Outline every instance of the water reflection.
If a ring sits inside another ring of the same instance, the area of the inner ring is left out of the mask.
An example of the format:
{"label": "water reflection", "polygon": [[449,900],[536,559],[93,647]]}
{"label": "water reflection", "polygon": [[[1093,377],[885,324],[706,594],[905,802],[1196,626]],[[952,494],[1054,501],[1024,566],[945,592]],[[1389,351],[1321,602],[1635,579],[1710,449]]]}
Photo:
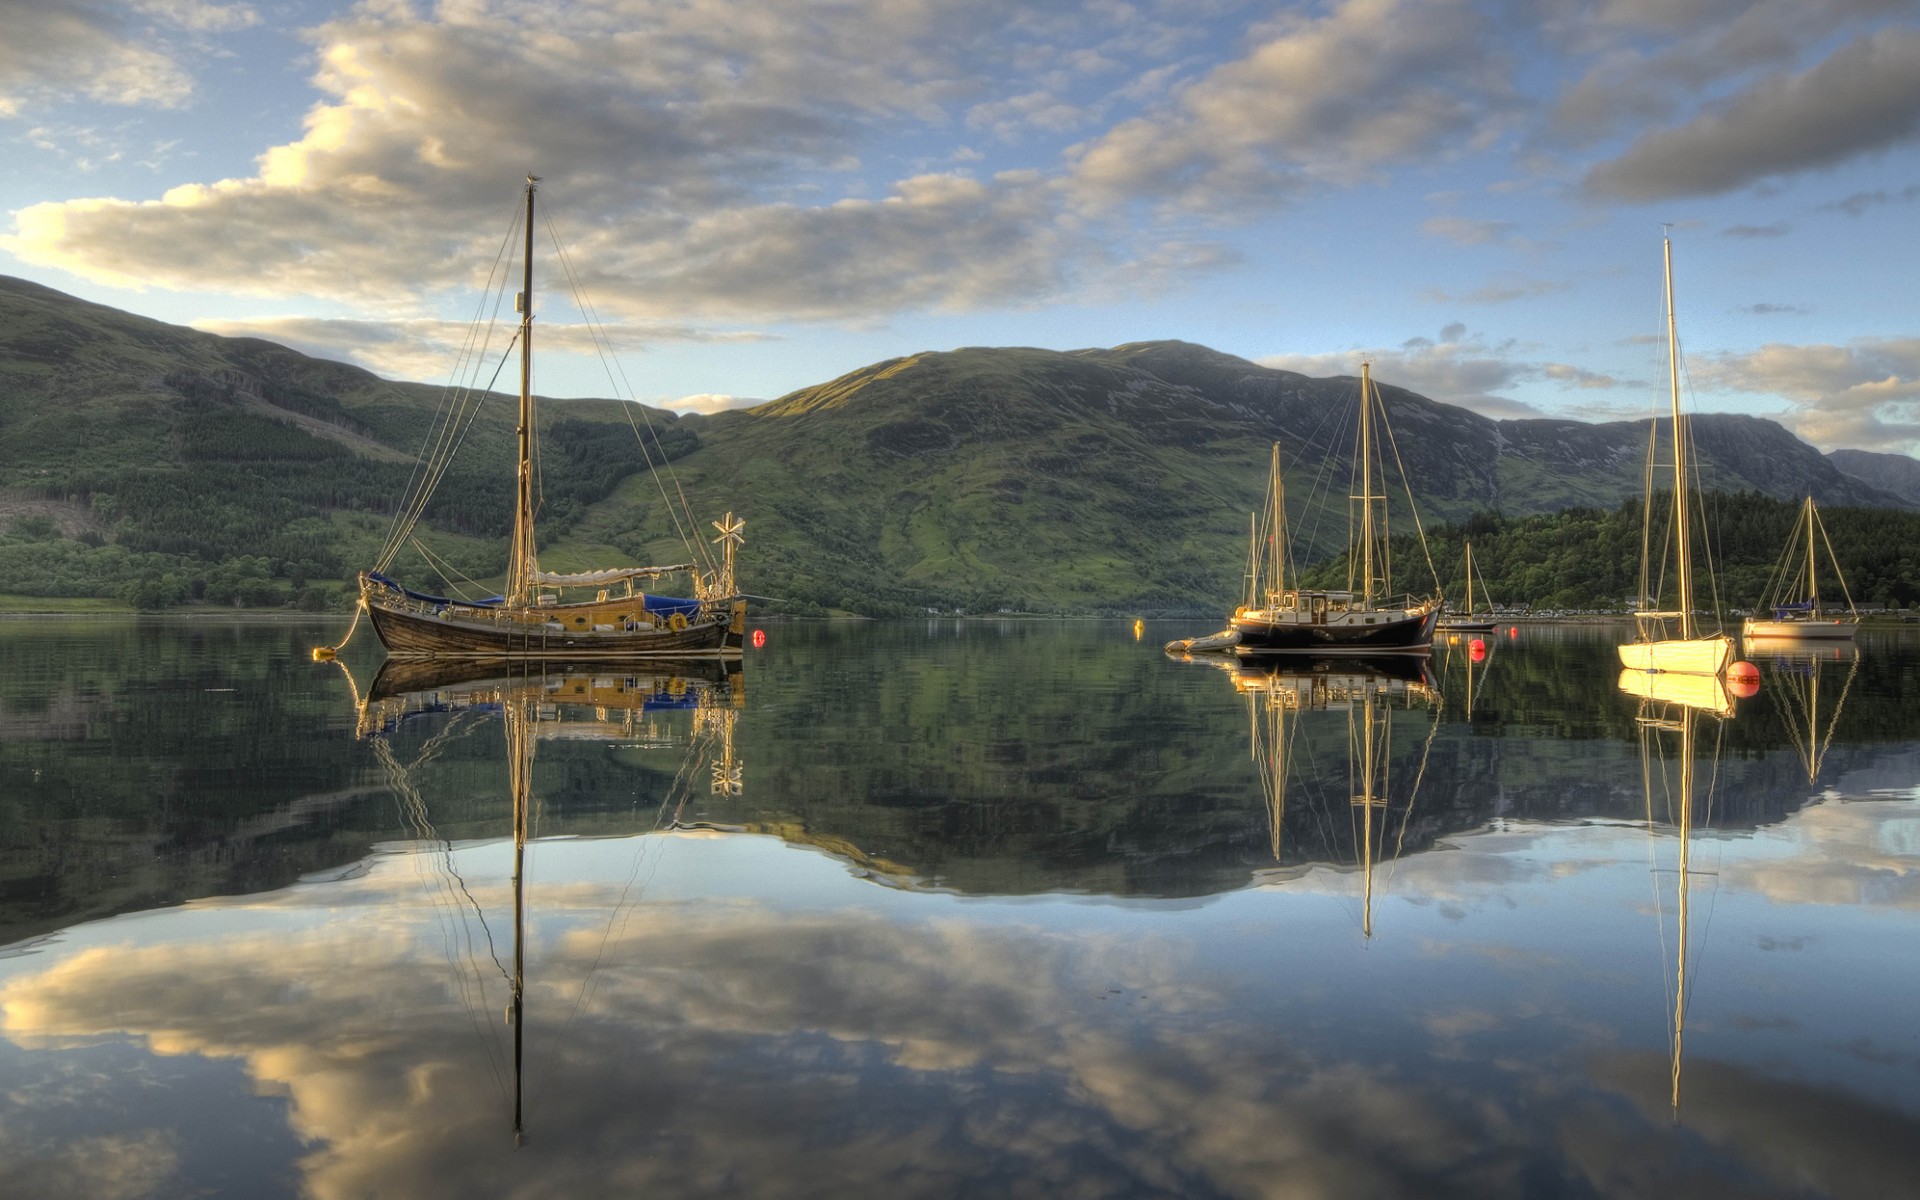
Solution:
{"label": "water reflection", "polygon": [[[387,659],[364,695],[346,664],[337,663],[354,698],[357,734],[368,740],[422,839],[434,841],[431,810],[415,776],[452,736],[469,733],[474,717],[498,716],[503,725],[511,806],[511,973],[494,957],[491,963],[508,982],[507,1024],[511,1032],[513,1130],[516,1146],[524,1133],[524,1059],[527,884],[525,868],[531,818],[536,802],[533,782],[537,745],[544,738],[655,748],[673,743],[656,718],[665,713],[692,715],[684,764],[661,802],[655,828],[678,828],[703,771],[710,793],[740,797],[744,792],[744,767],[735,754],[735,723],[746,696],[740,660],[692,659],[571,662],[530,660],[466,661],[408,661]],[[433,857],[440,874],[435,883],[463,924],[470,918],[481,926],[479,939],[466,929],[449,941],[449,962],[459,947],[495,946],[487,915],[453,865],[450,845]],[[391,737],[410,720],[450,717],[404,764],[395,754]],[[480,994],[491,976],[476,960],[461,969]]]}
{"label": "water reflection", "polygon": [[[1723,720],[1734,716],[1734,701],[1719,677],[1624,670],[1619,679],[1620,690],[1639,699],[1637,720],[1650,858],[1659,850],[1659,828],[1671,828],[1675,836],[1676,864],[1671,870],[1677,878],[1673,956],[1675,964],[1669,989],[1671,1077],[1670,1106],[1676,1123],[1680,1115],[1684,1033],[1692,968],[1697,961],[1689,929],[1691,890],[1690,861],[1696,808],[1705,823],[1711,823]],[[1708,749],[1702,757],[1698,744],[1701,722],[1710,724]],[[1667,936],[1665,907],[1655,903],[1663,947]],[[1701,757],[1705,760],[1707,783],[1703,788],[1699,783]],[[1663,868],[1651,866],[1657,878]],[[1656,902],[1662,894],[1656,882]]]}
{"label": "water reflection", "polygon": [[[1424,656],[1384,655],[1366,658],[1329,658],[1313,656],[1249,659],[1229,656],[1174,654],[1179,661],[1208,663],[1226,671],[1246,703],[1250,753],[1260,775],[1274,863],[1281,863],[1289,781],[1295,777],[1320,800],[1334,784],[1308,756],[1296,752],[1313,738],[1307,722],[1322,721],[1321,739],[1337,731],[1325,724],[1324,713],[1343,717],[1345,754],[1342,795],[1346,802],[1348,833],[1362,876],[1362,932],[1372,938],[1375,863],[1392,861],[1400,855],[1439,724],[1440,695]],[[1409,711],[1420,708],[1425,735],[1417,743],[1418,760],[1408,761],[1414,747],[1395,748],[1394,710]],[[1338,824],[1323,807],[1309,815],[1331,827]]]}
{"label": "water reflection", "polygon": [[[332,672],[308,732],[383,809],[361,821],[373,844],[297,880],[78,925],[0,955],[0,1178],[35,1196],[347,1196],[968,1194],[1427,1195],[1899,1195],[1920,1165],[1920,1073],[1900,1016],[1920,966],[1897,953],[1920,910],[1916,740],[1884,665],[1863,663],[1811,798],[1802,764],[1765,701],[1742,701],[1732,722],[1659,695],[1620,697],[1592,655],[1503,644],[1466,720],[1461,662],[1434,656],[1440,682],[1359,672],[1220,674],[1164,661],[1124,630],[970,631],[930,651],[883,625],[803,644],[813,673],[755,666],[752,716],[734,720],[737,681],[592,671],[353,688]],[[1352,932],[1369,859],[1394,871],[1374,939]],[[1649,846],[1662,929],[1689,903],[1682,947],[1649,932]],[[1686,1039],[1686,1123],[1672,1126],[1681,1033]],[[510,1136],[518,1032],[524,1147]]]}

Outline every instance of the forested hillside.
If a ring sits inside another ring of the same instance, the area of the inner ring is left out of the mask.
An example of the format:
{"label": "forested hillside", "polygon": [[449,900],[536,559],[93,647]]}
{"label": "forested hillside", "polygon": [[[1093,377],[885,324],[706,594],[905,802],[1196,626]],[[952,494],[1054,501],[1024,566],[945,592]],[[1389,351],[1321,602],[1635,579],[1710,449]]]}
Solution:
{"label": "forested hillside", "polygon": [[[1143,342],[1106,349],[975,348],[902,356],[747,410],[689,418],[603,399],[541,403],[539,555],[551,570],[685,558],[665,497],[685,492],[697,527],[729,510],[747,521],[738,579],[769,610],[887,615],[940,610],[1062,612],[1216,612],[1239,592],[1248,511],[1261,502],[1270,445],[1281,444],[1299,556],[1321,562],[1343,548],[1357,380],[1306,378],[1182,342]],[[129,315],[21,281],[0,278],[0,598],[16,609],[38,598],[104,597],[146,608],[191,604],[346,606],[355,572],[372,565],[446,397],[442,388],[394,382],[258,340],[222,338]],[[1616,536],[1602,515],[1640,491],[1649,422],[1493,421],[1388,383],[1380,388],[1421,523],[1526,530],[1533,516],[1574,509],[1538,544],[1515,542],[1504,597],[1592,601],[1622,595],[1614,543],[1567,540]],[[461,452],[392,573],[426,589],[485,594],[498,587],[511,505],[513,398],[489,394],[459,436]],[[1772,421],[1712,414],[1696,419],[1695,443],[1708,486],[1793,500],[1810,493],[1832,509],[1912,506],[1911,500],[1850,474]],[[1903,568],[1885,558],[1908,539],[1861,537],[1868,595],[1904,596]],[[1897,455],[1859,458],[1877,481],[1903,486]],[[1745,588],[1745,540],[1729,535],[1730,587]],[[646,457],[671,463],[672,480],[656,480],[643,469]],[[1395,528],[1411,533],[1414,511],[1401,506]]]}

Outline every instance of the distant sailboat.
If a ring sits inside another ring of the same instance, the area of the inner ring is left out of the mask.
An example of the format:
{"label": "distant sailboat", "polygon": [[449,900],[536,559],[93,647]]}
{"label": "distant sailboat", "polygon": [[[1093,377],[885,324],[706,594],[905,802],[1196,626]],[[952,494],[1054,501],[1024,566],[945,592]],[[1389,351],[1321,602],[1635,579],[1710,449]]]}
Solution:
{"label": "distant sailboat", "polygon": [[[1470,541],[1464,543],[1465,598],[1460,614],[1440,617],[1437,629],[1459,632],[1491,632],[1495,626],[1489,598],[1488,603],[1489,611],[1484,614],[1477,613],[1474,603],[1474,582],[1475,572],[1472,549]],[[1482,584],[1482,596],[1487,595],[1483,579]]]}
{"label": "distant sailboat", "polygon": [[[1723,633],[1703,635],[1696,624],[1692,578],[1693,559],[1689,513],[1693,498],[1689,475],[1689,427],[1680,407],[1678,340],[1674,310],[1671,241],[1663,238],[1672,420],[1672,543],[1676,557],[1677,603],[1671,611],[1654,609],[1653,564],[1650,525],[1642,543],[1641,608],[1636,612],[1637,640],[1617,646],[1620,660],[1626,670],[1719,676],[1732,659],[1732,639]],[[1654,471],[1648,470],[1647,521],[1651,520]]]}
{"label": "distant sailboat", "polygon": [[1371,380],[1369,363],[1362,363],[1354,465],[1358,519],[1349,528],[1349,587],[1343,590],[1290,588],[1285,569],[1289,551],[1279,446],[1274,444],[1264,514],[1256,514],[1247,575],[1247,593],[1223,631],[1203,638],[1182,639],[1166,644],[1167,652],[1225,651],[1242,656],[1282,653],[1329,655],[1429,653],[1441,605],[1440,597],[1392,596],[1386,496],[1375,491],[1385,480],[1376,478],[1376,459],[1384,476],[1384,458],[1373,428],[1377,415],[1384,428],[1384,406]]}
{"label": "distant sailboat", "polygon": [[[1852,641],[1860,622],[1812,496],[1807,496],[1764,606],[1773,609],[1773,618],[1750,617],[1743,623],[1744,638],[1837,641]],[[1818,586],[1816,532],[1826,548],[1835,576],[1847,600],[1848,615],[1841,617],[1827,616],[1822,611]],[[1805,564],[1804,581],[1797,569],[1802,553]],[[1800,549],[1804,529],[1804,551]]]}

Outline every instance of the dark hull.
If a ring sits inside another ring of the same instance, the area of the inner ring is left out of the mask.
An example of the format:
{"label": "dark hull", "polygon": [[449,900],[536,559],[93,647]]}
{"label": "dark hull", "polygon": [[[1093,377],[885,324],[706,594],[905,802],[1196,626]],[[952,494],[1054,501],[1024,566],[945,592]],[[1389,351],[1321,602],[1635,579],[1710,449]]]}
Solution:
{"label": "dark hull", "polygon": [[744,639],[744,615],[742,611],[702,614],[682,629],[661,628],[642,631],[600,631],[553,629],[543,624],[519,623],[489,615],[466,616],[456,611],[444,616],[428,614],[368,596],[367,613],[390,656],[414,658],[542,658],[573,661],[740,653]]}
{"label": "dark hull", "polygon": [[1265,622],[1234,617],[1230,627],[1240,633],[1240,642],[1234,649],[1235,654],[1307,653],[1333,656],[1359,654],[1429,654],[1438,612],[1428,612],[1397,621],[1363,627]]}
{"label": "dark hull", "polygon": [[1489,620],[1461,619],[1443,619],[1438,626],[1440,630],[1456,632],[1493,632],[1496,627],[1496,622]]}

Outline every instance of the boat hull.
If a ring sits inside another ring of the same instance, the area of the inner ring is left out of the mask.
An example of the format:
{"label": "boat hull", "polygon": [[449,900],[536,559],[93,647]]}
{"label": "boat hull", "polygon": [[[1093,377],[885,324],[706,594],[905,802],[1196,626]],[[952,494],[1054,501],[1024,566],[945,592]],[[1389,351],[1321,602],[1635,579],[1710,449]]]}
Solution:
{"label": "boat hull", "polygon": [[1448,620],[1444,619],[1438,623],[1437,629],[1448,632],[1493,632],[1496,627],[1496,622],[1489,620]]}
{"label": "boat hull", "polygon": [[1316,623],[1307,618],[1297,621],[1275,620],[1236,614],[1229,626],[1241,638],[1232,650],[1239,655],[1305,653],[1326,655],[1430,653],[1438,610],[1415,610],[1370,625],[1335,622]]}
{"label": "boat hull", "polygon": [[1748,619],[1744,622],[1743,636],[1747,638],[1820,641],[1853,640],[1859,623],[1849,620],[1797,620],[1789,621]]}
{"label": "boat hull", "polygon": [[1717,675],[1723,672],[1732,660],[1732,639],[1723,634],[1707,638],[1637,642],[1619,645],[1617,649],[1623,668],[1631,671],[1705,675]]}
{"label": "boat hull", "polygon": [[681,630],[665,626],[649,630],[603,630],[553,628],[549,623],[516,621],[507,616],[450,610],[446,615],[423,612],[414,607],[369,596],[365,598],[369,618],[388,653],[394,657],[466,659],[527,657],[578,660],[673,656],[740,654],[744,642],[745,604],[737,601],[729,610],[713,610],[696,615]]}

